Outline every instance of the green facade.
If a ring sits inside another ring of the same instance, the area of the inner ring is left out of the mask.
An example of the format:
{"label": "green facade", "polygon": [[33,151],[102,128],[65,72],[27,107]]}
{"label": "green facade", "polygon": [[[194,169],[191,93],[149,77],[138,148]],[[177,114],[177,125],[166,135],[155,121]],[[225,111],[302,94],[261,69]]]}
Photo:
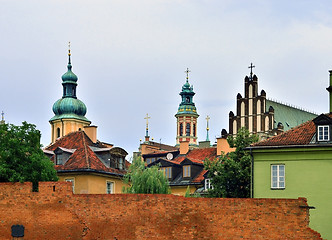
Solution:
{"label": "green facade", "polygon": [[[332,239],[332,148],[331,144],[317,144],[313,145],[280,147],[252,147],[253,167],[253,189],[252,196],[255,198],[294,198],[303,197],[307,198],[309,206],[315,207],[315,209],[310,209],[310,227],[320,233],[324,239]],[[285,188],[276,190],[271,188],[271,165],[280,164],[285,166]]]}

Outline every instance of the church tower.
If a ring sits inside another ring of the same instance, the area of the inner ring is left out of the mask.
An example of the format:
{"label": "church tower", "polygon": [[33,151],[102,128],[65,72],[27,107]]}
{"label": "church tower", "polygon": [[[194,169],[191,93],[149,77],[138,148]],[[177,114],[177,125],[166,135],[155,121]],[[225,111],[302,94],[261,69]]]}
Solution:
{"label": "church tower", "polygon": [[189,71],[188,67],[185,72],[187,75],[186,79],[186,83],[182,86],[182,90],[179,95],[181,96],[181,103],[179,104],[178,111],[175,116],[177,119],[177,132],[176,143],[177,147],[181,142],[189,142],[189,147],[193,148],[198,146],[197,141],[197,119],[199,116],[196,110],[195,104],[193,101],[193,97],[195,94],[193,90],[193,86],[190,85],[188,80]]}
{"label": "church tower", "polygon": [[71,57],[70,49],[69,47],[68,56],[69,60],[68,61],[67,69],[68,69],[66,73],[62,75],[63,94],[62,98],[56,101],[53,106],[53,112],[56,115],[49,120],[52,130],[52,143],[54,143],[58,137],[62,137],[66,135],[71,132],[81,130],[85,127],[89,126],[92,123],[85,116],[87,109],[84,103],[77,98],[76,94],[76,90],[78,77],[72,72]]}

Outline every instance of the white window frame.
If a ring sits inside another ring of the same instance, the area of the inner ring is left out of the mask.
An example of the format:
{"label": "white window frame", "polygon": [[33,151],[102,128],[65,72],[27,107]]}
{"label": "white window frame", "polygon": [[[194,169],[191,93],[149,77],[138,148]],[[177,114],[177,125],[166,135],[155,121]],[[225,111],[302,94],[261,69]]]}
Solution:
{"label": "white window frame", "polygon": [[[114,181],[108,181],[107,179],[106,184],[106,194],[113,194],[114,192],[114,188],[115,184]],[[111,186],[111,188],[108,187]]]}
{"label": "white window frame", "polygon": [[75,178],[66,178],[65,181],[67,182],[71,182],[72,184],[72,190],[74,194],[75,192]]}
{"label": "white window frame", "polygon": [[285,189],[285,164],[272,164],[271,167],[271,189]]}
{"label": "white window frame", "polygon": [[329,141],[330,139],[330,132],[329,125],[322,125],[317,127],[317,140],[320,141]]}
{"label": "white window frame", "polygon": [[206,190],[213,189],[213,185],[211,183],[211,179],[210,178],[206,178],[204,182],[204,189]]}
{"label": "white window frame", "polygon": [[184,166],[183,167],[183,177],[191,177],[191,165],[186,165]]}

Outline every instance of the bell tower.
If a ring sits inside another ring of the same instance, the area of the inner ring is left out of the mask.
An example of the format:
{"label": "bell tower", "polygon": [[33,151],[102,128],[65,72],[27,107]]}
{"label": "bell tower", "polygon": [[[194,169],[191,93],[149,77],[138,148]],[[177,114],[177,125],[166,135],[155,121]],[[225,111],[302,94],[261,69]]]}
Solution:
{"label": "bell tower", "polygon": [[181,96],[181,103],[179,104],[178,111],[175,116],[177,120],[177,130],[176,145],[179,146],[180,142],[189,142],[189,147],[192,148],[198,147],[197,140],[197,119],[199,116],[196,109],[195,104],[193,101],[193,97],[195,94],[193,90],[193,86],[189,85],[189,73],[190,71],[187,67],[186,74],[186,83],[182,86],[182,90],[179,95]]}
{"label": "bell tower", "polygon": [[64,136],[71,132],[82,130],[91,124],[91,122],[85,116],[87,109],[84,103],[77,98],[76,93],[77,82],[78,78],[72,71],[70,47],[70,43],[69,42],[68,59],[67,72],[62,75],[63,94],[62,98],[56,101],[53,106],[53,112],[56,115],[49,120],[52,130],[52,136],[51,143],[55,142],[57,138]]}

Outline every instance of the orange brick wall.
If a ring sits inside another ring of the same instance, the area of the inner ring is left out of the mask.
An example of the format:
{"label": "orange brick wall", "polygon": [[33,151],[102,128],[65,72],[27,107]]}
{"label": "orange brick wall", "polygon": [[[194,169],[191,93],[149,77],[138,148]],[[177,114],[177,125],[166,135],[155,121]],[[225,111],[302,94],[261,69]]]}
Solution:
{"label": "orange brick wall", "polygon": [[11,226],[18,224],[25,226],[25,239],[109,239],[113,240],[148,239],[243,239],[321,239],[319,234],[308,227],[308,209],[299,206],[307,206],[306,200],[302,198],[296,199],[224,199],[188,198],[171,195],[105,194],[72,194],[70,183],[58,182],[40,183],[39,192],[31,192],[32,185],[28,183],[0,183],[0,239],[11,239]]}

